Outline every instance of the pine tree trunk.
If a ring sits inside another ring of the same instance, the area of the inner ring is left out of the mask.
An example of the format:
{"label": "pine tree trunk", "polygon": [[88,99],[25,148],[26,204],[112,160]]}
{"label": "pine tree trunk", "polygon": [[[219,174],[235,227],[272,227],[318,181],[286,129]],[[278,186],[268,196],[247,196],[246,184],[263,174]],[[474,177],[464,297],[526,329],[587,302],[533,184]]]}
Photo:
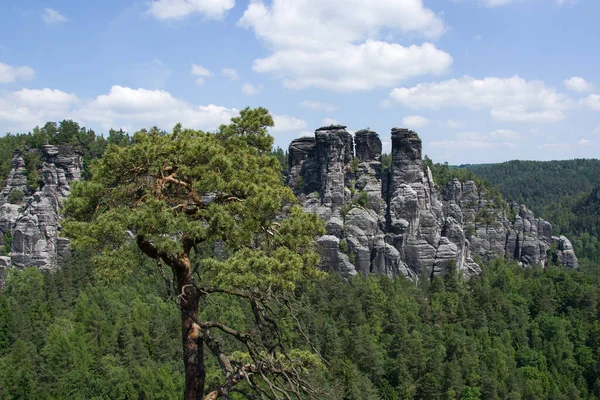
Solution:
{"label": "pine tree trunk", "polygon": [[181,307],[182,329],[183,356],[185,371],[185,385],[184,400],[202,400],[204,391],[206,371],[204,360],[204,345],[200,328],[196,322],[198,318],[199,294],[197,290],[192,284],[191,274],[189,269],[186,271],[178,271],[177,276],[179,293],[183,294],[180,298]]}

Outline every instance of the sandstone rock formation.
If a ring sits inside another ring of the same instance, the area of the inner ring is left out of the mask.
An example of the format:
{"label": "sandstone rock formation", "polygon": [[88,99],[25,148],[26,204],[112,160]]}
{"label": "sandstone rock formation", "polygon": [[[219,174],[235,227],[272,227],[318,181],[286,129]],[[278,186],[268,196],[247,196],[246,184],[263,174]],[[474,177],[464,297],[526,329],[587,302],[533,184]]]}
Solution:
{"label": "sandstone rock formation", "polygon": [[[289,183],[307,211],[317,213],[326,223],[327,234],[318,239],[323,269],[337,271],[345,276],[374,273],[395,277],[400,276],[414,279],[444,275],[453,265],[457,272],[467,277],[480,273],[477,258],[484,262],[495,257],[509,257],[525,265],[546,264],[548,250],[552,247],[554,261],[569,267],[577,267],[579,262],[567,237],[553,237],[550,223],[534,216],[524,205],[500,205],[473,182],[452,181],[442,189],[435,184],[430,169],[423,169],[421,140],[416,133],[405,129],[392,128],[392,166],[384,171],[382,167],[382,144],[377,132],[362,130],[350,135],[341,124],[318,128],[314,136],[295,139],[289,146]],[[41,165],[41,179],[35,191],[27,183],[28,173],[23,154],[14,154],[12,168],[0,194],[0,244],[6,254],[0,257],[0,285],[4,269],[13,266],[19,267],[34,266],[46,270],[55,270],[68,250],[68,240],[60,237],[60,210],[74,180],[80,179],[82,172],[82,157],[70,147],[45,145],[41,150],[28,150],[39,154]]]}
{"label": "sandstone rock formation", "polygon": [[32,190],[27,183],[27,171],[22,154],[15,154],[12,160],[12,167],[0,195],[0,242],[8,255],[0,258],[0,268],[35,266],[44,270],[54,270],[67,250],[68,240],[60,237],[60,211],[64,200],[70,192],[70,184],[81,177],[83,163],[81,155],[68,146],[59,146],[45,145],[39,150],[27,150],[31,152],[38,152],[41,163],[41,178],[38,189]]}
{"label": "sandstone rock formation", "polygon": [[484,262],[497,257],[509,257],[526,265],[547,264],[547,251],[554,241],[558,259],[564,266],[577,267],[577,259],[570,243],[566,237],[553,238],[551,224],[534,216],[524,205],[505,205],[491,199],[473,181],[461,182],[456,179],[441,189],[436,185],[429,169],[423,170],[421,140],[414,131],[396,128],[392,129],[392,167],[384,172],[381,164],[382,144],[378,134],[370,130],[360,130],[352,137],[342,125],[332,125],[317,129],[314,137],[304,137],[293,141],[289,148],[289,183],[307,211],[314,212],[326,221],[327,234],[318,240],[324,269],[337,271],[346,276],[357,274],[380,273],[391,277],[402,276],[414,279],[446,274],[453,263],[457,272],[467,278],[480,273],[480,266],[473,260],[479,259]]}

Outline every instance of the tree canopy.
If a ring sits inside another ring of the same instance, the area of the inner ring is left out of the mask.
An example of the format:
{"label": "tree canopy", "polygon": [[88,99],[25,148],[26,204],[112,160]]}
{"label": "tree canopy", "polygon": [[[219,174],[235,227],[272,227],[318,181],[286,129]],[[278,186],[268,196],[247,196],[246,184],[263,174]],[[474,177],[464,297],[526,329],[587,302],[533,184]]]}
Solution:
{"label": "tree canopy", "polygon": [[[186,398],[202,398],[206,381],[204,345],[208,347],[222,366],[225,379],[214,391],[218,395],[227,396],[230,389],[243,380],[254,390],[271,392],[276,398],[289,389],[296,394],[301,387],[297,372],[281,354],[285,354],[278,332],[275,313],[268,303],[279,295],[293,290],[298,279],[319,275],[315,267],[319,257],[312,249],[314,237],[324,230],[316,215],[304,213],[295,205],[292,191],[283,185],[280,162],[270,154],[273,140],[266,129],[274,124],[271,116],[265,108],[245,109],[228,125],[221,125],[216,133],[185,129],[178,124],[170,134],[154,130],[134,134],[131,146],[108,145],[103,157],[92,165],[90,180],[74,184],[65,208],[64,230],[76,248],[94,248],[96,266],[111,276],[121,276],[131,269],[138,250],[155,261],[181,311],[184,365],[186,370]],[[256,331],[252,333],[226,326],[218,321],[201,321],[198,317],[198,309],[214,293],[229,294],[246,300],[252,310]],[[218,346],[213,330],[232,337],[244,344],[250,363],[230,357]],[[172,275],[172,281],[162,268],[166,264]],[[273,376],[272,380],[262,380],[265,375]]]}

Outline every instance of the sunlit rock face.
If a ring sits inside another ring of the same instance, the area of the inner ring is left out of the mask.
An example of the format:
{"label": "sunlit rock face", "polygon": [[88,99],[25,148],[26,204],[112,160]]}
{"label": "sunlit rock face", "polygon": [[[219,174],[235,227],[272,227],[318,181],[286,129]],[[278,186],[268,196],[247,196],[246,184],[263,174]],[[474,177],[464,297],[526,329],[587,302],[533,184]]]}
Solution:
{"label": "sunlit rock face", "polygon": [[35,153],[39,156],[41,177],[34,191],[28,184],[28,172],[23,154],[14,154],[10,171],[0,195],[0,239],[7,255],[0,258],[0,268],[14,266],[21,268],[35,266],[43,270],[55,270],[68,250],[68,240],[60,237],[60,212],[64,200],[70,192],[72,182],[81,178],[83,166],[82,156],[70,146],[59,146],[45,145],[39,150],[27,150]]}
{"label": "sunlit rock face", "polygon": [[333,125],[317,129],[314,137],[305,137],[294,140],[289,147],[290,166],[289,183],[307,211],[316,213],[326,222],[327,234],[318,240],[322,258],[322,269],[338,271],[345,276],[376,273],[392,277],[402,276],[413,280],[445,275],[451,269],[466,278],[479,274],[481,270],[476,260],[483,262],[499,257],[514,259],[525,265],[548,264],[547,254],[551,244],[555,242],[557,260],[566,266],[577,267],[577,259],[568,238],[552,238],[552,227],[550,223],[534,216],[524,205],[501,205],[491,199],[472,181],[462,182],[455,179],[443,188],[436,186],[429,168],[424,170],[422,160],[422,141],[416,133],[407,129],[393,128],[391,132],[392,160],[390,169],[382,170],[382,143],[377,133],[367,129],[350,134],[343,125]]}

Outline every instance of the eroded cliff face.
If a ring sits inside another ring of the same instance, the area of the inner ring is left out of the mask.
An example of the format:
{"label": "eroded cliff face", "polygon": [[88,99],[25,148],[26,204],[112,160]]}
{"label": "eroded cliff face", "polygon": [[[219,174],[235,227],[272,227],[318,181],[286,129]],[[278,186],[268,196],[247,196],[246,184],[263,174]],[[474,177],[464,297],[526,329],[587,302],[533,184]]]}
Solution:
{"label": "eroded cliff face", "polygon": [[353,138],[341,124],[318,128],[314,137],[304,137],[293,141],[289,148],[290,175],[289,182],[306,210],[317,214],[326,221],[327,234],[318,239],[323,269],[337,271],[344,275],[379,273],[392,277],[403,276],[412,279],[445,275],[453,262],[458,272],[467,278],[482,272],[475,259],[486,261],[498,257],[506,257],[517,260],[525,265],[547,264],[548,249],[555,242],[557,260],[570,267],[577,267],[577,260],[569,239],[553,237],[550,223],[534,216],[524,205],[501,205],[489,198],[472,181],[462,182],[455,180],[442,189],[435,185],[430,169],[423,170],[421,140],[414,131],[396,128],[392,129],[392,167],[384,172],[381,165],[382,143],[377,133],[369,130],[357,131]]}
{"label": "eroded cliff face", "polygon": [[41,177],[38,190],[32,190],[27,183],[28,171],[22,154],[15,154],[12,160],[12,167],[0,196],[0,240],[6,255],[0,258],[0,268],[14,266],[21,268],[29,266],[35,266],[44,270],[55,270],[59,264],[61,257],[67,253],[68,240],[60,237],[60,211],[64,200],[70,192],[71,181],[80,179],[83,165],[82,156],[68,146],[59,146],[45,145],[39,150],[27,150],[39,153]]}

